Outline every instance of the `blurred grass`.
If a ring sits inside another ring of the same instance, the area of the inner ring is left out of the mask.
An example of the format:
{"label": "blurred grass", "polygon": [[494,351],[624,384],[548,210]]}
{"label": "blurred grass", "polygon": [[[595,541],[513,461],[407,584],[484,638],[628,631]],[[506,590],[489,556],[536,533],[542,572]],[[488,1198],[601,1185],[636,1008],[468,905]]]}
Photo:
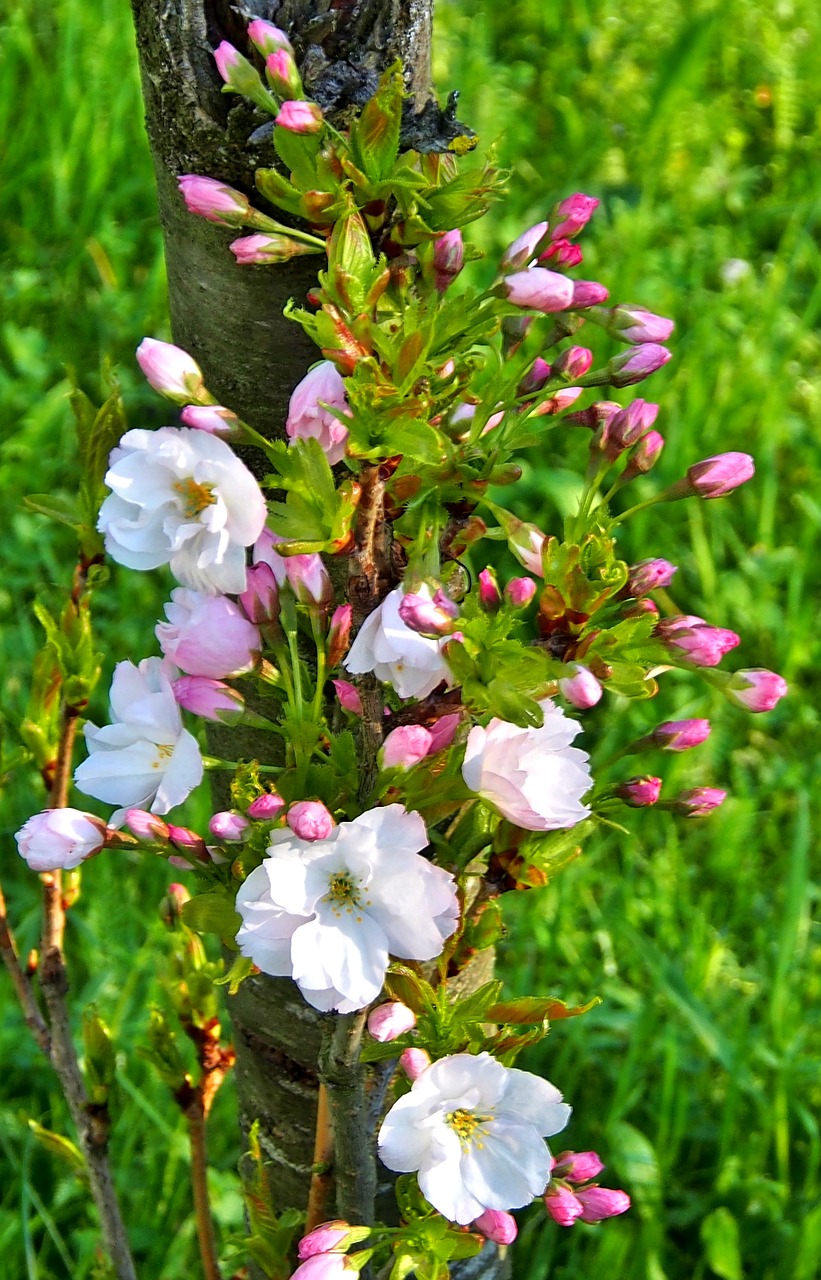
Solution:
{"label": "blurred grass", "polygon": [[[676,318],[675,360],[638,391],[664,405],[659,424],[669,443],[647,493],[700,457],[734,447],[757,455],[758,477],[728,501],[681,505],[636,518],[623,533],[627,559],[660,553],[682,566],[671,593],[676,605],[743,633],[734,665],[767,665],[786,674],[794,694],[766,718],[723,708],[695,682],[680,677],[630,718],[599,708],[587,713],[588,738],[602,757],[634,731],[672,714],[716,715],[712,739],[691,756],[651,761],[668,786],[724,784],[732,797],[708,823],[675,824],[651,813],[628,822],[634,835],[603,840],[546,889],[509,900],[503,972],[516,989],[604,999],[585,1019],[561,1024],[525,1064],[558,1082],[576,1109],[567,1145],[601,1150],[610,1180],[634,1195],[634,1212],[602,1226],[561,1231],[531,1210],[516,1253],[517,1274],[530,1280],[617,1276],[621,1280],[811,1280],[821,1270],[819,1004],[818,866],[811,861],[819,666],[817,608],[821,399],[817,159],[821,130],[816,88],[821,12],[812,2],[582,0],[574,6],[515,0],[503,6],[439,0],[436,79],[462,89],[460,112],[511,171],[511,197],[499,219],[470,233],[491,255],[573,189],[599,195],[603,204],[584,237],[585,277],[605,280],[616,299],[637,301]],[[93,395],[104,356],[118,364],[133,423],[160,425],[163,410],[134,373],[133,350],[143,335],[165,333],[164,275],[127,3],[19,0],[0,17],[0,271],[0,500],[7,515],[6,571],[0,589],[6,712],[12,725],[25,700],[26,667],[38,639],[29,604],[45,584],[65,583],[72,547],[61,531],[18,509],[24,492],[72,489],[72,435],[65,401],[67,364]],[[69,939],[76,1007],[94,1000],[123,1045],[114,1146],[141,1275],[170,1280],[197,1267],[186,1182],[184,1133],[164,1092],[133,1052],[159,989],[163,938],[155,908],[167,879],[165,867],[99,858],[88,869]],[[80,1185],[29,1135],[27,1116],[60,1130],[67,1124],[53,1081],[22,1028],[3,977],[1,1150],[8,1170],[0,1196],[0,1257],[9,1280],[79,1280],[97,1275],[95,1227]],[[150,651],[150,624],[165,593],[162,582],[116,569],[97,606],[107,663]],[[41,801],[35,778],[20,777],[5,795],[3,874],[24,949],[37,943],[36,886],[18,864],[9,835]],[[233,1103],[226,1089],[210,1125],[219,1227],[239,1229]],[[543,456],[529,458],[523,495],[548,527],[568,500],[567,457],[554,451],[552,436]],[[104,717],[106,675],[95,713]]]}

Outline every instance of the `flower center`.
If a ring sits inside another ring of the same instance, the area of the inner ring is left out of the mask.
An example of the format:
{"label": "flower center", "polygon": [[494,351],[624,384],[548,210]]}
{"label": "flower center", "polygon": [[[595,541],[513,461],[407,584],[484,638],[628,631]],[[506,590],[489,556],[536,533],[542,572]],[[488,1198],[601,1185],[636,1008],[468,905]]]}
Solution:
{"label": "flower center", "polygon": [[210,485],[197,483],[190,477],[173,483],[172,487],[182,500],[183,513],[186,518],[194,518],[198,516],[209,506],[215,504],[217,500]]}
{"label": "flower center", "polygon": [[446,1115],[447,1124],[456,1132],[463,1150],[467,1150],[473,1140],[477,1139],[476,1144],[481,1150],[483,1143],[477,1140],[487,1133],[486,1125],[494,1118],[491,1114],[485,1115],[478,1114],[462,1109],[458,1109]]}
{"label": "flower center", "polygon": [[155,744],[158,758],[153,761],[151,766],[154,771],[163,767],[162,761],[170,759],[174,751],[174,746],[170,744]]}
{"label": "flower center", "polygon": [[333,912],[337,917],[341,917],[343,910],[348,914],[356,913],[356,923],[362,923],[362,907],[370,905],[370,899],[365,898],[364,903],[360,894],[360,880],[349,872],[340,872],[333,874],[329,877],[325,901],[329,903]]}

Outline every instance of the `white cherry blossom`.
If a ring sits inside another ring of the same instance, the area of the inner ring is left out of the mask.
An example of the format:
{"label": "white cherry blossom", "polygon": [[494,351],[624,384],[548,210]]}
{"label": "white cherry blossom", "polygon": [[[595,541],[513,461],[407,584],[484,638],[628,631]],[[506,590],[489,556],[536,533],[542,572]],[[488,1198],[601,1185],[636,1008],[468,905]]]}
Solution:
{"label": "white cherry blossom", "polygon": [[572,827],[589,815],[589,809],[581,803],[581,797],[593,786],[586,753],[569,745],[582,729],[578,722],[567,717],[549,698],[540,703],[544,716],[543,727],[529,729],[495,718],[485,727],[475,726],[468,735],[462,773],[467,786],[500,812],[512,823],[527,830],[546,831]]}
{"label": "white cherry blossom", "polygon": [[122,806],[111,820],[113,826],[128,808],[146,809],[153,813],[164,814],[184,800],[202,778],[203,763],[199,747],[193,735],[183,728],[180,709],[174,695],[169,672],[162,659],[154,657],[145,659],[138,666],[127,660],[116,665],[110,693],[112,723],[101,728],[89,721],[83,728],[89,755],[75,770],[75,784],[79,790],[109,804]]}
{"label": "white cherry blossom", "polygon": [[45,810],[30,817],[15,836],[20,854],[32,870],[39,872],[61,869],[73,869],[103,848],[106,836],[106,823],[94,815],[70,807]]}
{"label": "white cherry blossom", "polygon": [[167,563],[181,585],[210,594],[243,592],[246,583],[245,548],[255,542],[264,527],[267,511],[264,498],[252,474],[223,440],[193,428],[164,427],[156,431],[137,429],[127,432],[112,453],[105,481],[112,491],[102,505],[97,528],[105,535],[106,551],[118,562],[130,568],[149,570]]}
{"label": "white cherry blossom", "polygon": [[[390,593],[363,623],[343,664],[350,674],[375,673],[378,679],[391,684],[401,698],[424,698],[442,682],[452,683],[452,675],[442,654],[443,640],[430,638],[410,629],[400,617],[399,607],[406,592],[401,586]],[[433,600],[429,587],[423,583],[416,594],[427,600]]]}
{"label": "white cherry blossom", "polygon": [[543,1138],[561,1132],[572,1113],[556,1086],[528,1072],[505,1067],[485,1051],[477,1055],[455,1054],[438,1060],[416,1078],[409,1093],[400,1098],[389,1111],[379,1132],[379,1153],[384,1165],[397,1172],[417,1172],[421,1191],[433,1206],[451,1222],[470,1224],[486,1210],[503,1211],[523,1207],[543,1193],[549,1181],[552,1156]]}
{"label": "white cherry blossom", "polygon": [[353,1011],[369,1004],[380,993],[391,954],[404,959],[429,960],[437,956],[457,925],[458,906],[453,877],[418,854],[427,844],[426,826],[420,816],[394,804],[368,811],[352,821],[338,824],[327,838],[307,841],[284,829],[274,832],[266,860],[247,877],[237,894],[236,907],[244,922],[236,937],[241,952],[268,974],[293,977],[308,1003],[321,1010]]}

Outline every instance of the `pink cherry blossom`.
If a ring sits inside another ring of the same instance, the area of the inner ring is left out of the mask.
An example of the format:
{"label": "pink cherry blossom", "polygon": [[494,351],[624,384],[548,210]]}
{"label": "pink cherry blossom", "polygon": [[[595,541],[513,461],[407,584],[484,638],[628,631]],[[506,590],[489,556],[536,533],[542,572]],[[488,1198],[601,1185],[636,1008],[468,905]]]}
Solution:
{"label": "pink cherry blossom", "polygon": [[340,462],[344,456],[349,430],[331,410],[343,411],[350,416],[344,381],[331,361],[323,361],[308,372],[291,394],[286,424],[288,439],[317,438],[332,467]]}

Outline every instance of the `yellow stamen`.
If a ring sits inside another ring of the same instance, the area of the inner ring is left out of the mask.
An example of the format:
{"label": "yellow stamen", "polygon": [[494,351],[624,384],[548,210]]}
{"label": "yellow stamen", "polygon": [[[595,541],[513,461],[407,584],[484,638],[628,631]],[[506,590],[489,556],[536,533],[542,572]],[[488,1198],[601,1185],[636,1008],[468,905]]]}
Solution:
{"label": "yellow stamen", "polygon": [[174,490],[183,500],[183,513],[188,518],[194,518],[198,516],[209,506],[215,504],[217,500],[211,487],[205,484],[199,484],[191,478],[175,482],[172,486]]}

